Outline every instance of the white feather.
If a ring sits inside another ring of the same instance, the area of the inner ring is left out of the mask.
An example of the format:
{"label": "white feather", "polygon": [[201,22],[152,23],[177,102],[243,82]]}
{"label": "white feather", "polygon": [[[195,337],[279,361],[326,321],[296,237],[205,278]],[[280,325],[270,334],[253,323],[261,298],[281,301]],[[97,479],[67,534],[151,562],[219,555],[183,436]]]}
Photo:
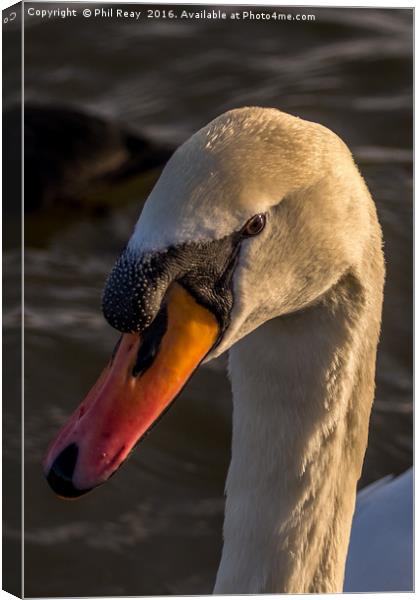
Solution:
{"label": "white feather", "polygon": [[413,587],[413,470],[411,469],[394,479],[388,477],[367,487],[358,495],[355,514],[353,522],[346,568],[344,591],[351,592],[394,592],[411,591]]}
{"label": "white feather", "polygon": [[[240,229],[249,217],[261,211],[267,212],[267,226],[261,235],[243,242],[234,277],[234,304],[230,325],[211,359],[230,348],[230,370],[234,400],[232,458],[227,481],[223,552],[214,592],[218,593],[309,592],[337,592],[343,589],[344,571],[359,479],[367,442],[368,424],[374,392],[375,360],[381,317],[384,271],[381,231],[372,199],[346,145],[329,129],[271,109],[247,108],[227,112],[194,135],[171,158],[149,198],[129,244],[134,253],[167,249],[170,245],[220,238]],[[411,589],[410,520],[397,515],[409,510],[410,480],[408,476],[377,488],[360,500],[360,514],[356,516],[347,567],[347,590]],[[401,525],[399,542],[397,527],[392,531],[393,541],[388,541],[389,520]]]}

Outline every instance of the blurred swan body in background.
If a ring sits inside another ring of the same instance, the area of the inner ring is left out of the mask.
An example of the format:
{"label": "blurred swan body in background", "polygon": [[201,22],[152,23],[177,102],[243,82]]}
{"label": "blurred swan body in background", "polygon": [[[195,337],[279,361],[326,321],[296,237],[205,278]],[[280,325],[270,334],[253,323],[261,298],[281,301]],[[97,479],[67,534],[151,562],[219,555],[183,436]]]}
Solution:
{"label": "blurred swan body in background", "polygon": [[353,521],[348,555],[347,559],[344,591],[352,592],[409,591],[413,589],[413,470],[411,469],[394,479],[387,477],[364,488],[357,496],[356,510]]}

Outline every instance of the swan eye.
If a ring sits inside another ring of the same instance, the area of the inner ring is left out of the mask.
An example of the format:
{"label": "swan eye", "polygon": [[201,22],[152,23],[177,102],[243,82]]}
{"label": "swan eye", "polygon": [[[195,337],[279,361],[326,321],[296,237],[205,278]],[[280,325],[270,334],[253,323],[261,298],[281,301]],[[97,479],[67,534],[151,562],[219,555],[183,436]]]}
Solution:
{"label": "swan eye", "polygon": [[264,229],[266,222],[266,216],[263,214],[257,214],[250,219],[245,225],[243,229],[243,236],[254,236],[260,233]]}

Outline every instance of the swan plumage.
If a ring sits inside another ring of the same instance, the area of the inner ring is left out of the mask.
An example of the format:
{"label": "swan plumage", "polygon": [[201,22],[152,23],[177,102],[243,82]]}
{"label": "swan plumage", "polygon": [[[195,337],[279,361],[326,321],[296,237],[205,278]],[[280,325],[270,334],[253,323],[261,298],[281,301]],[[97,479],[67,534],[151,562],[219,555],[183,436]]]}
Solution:
{"label": "swan plumage", "polygon": [[366,487],[358,494],[355,513],[353,521],[346,567],[344,591],[351,592],[391,592],[410,591],[413,587],[413,468],[395,478],[386,477]]}
{"label": "swan plumage", "polygon": [[[373,200],[346,144],[327,128],[272,109],[250,107],[226,112],[196,133],[173,154],[147,201],[134,232],[109,277],[104,294],[104,315],[110,323],[125,333],[114,362],[119,366],[134,346],[148,329],[171,303],[179,280],[192,310],[211,332],[210,312],[220,328],[217,342],[199,356],[208,361],[229,349],[229,369],[233,394],[232,456],[227,479],[223,550],[215,586],[215,593],[341,592],[359,478],[367,443],[369,419],[374,392],[375,361],[381,321],[384,275],[382,236]],[[111,388],[116,367],[112,364],[103,376],[107,382],[91,391],[88,410],[75,414],[50,451],[45,463],[50,483],[59,490],[70,483],[71,495],[86,492],[73,484],[98,485],[119,466],[121,458],[106,471],[85,464],[97,447],[89,444],[89,415],[99,405],[108,410],[110,394],[101,402],[101,390]],[[264,214],[266,226],[255,236],[244,235],[248,221],[256,214]],[[365,519],[356,517],[353,547],[360,551],[359,533]],[[354,587],[358,565],[348,560],[348,583]],[[159,344],[148,344],[148,367],[155,360],[150,349],[161,358]],[[385,485],[370,493],[371,497],[386,498]],[[125,454],[135,442],[130,428],[130,446],[122,446]],[[121,431],[129,426],[121,416]],[[137,436],[143,435],[146,425],[142,423]],[[150,401],[146,400],[150,426]],[[184,312],[185,323],[191,318]]]}

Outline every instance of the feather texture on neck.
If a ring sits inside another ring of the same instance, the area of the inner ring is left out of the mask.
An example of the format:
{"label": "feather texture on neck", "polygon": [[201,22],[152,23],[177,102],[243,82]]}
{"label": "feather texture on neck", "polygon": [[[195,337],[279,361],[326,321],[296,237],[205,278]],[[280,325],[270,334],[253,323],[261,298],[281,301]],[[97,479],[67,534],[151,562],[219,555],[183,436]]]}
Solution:
{"label": "feather texture on neck", "polygon": [[341,590],[357,485],[366,448],[369,417],[373,395],[374,369],[380,317],[373,312],[378,304],[367,301],[367,290],[353,273],[347,272],[318,303],[297,313],[271,320],[236,345],[230,352],[230,369],[234,399],[232,458],[226,486],[227,496],[224,531],[225,544],[215,587],[215,593],[337,592]]}

